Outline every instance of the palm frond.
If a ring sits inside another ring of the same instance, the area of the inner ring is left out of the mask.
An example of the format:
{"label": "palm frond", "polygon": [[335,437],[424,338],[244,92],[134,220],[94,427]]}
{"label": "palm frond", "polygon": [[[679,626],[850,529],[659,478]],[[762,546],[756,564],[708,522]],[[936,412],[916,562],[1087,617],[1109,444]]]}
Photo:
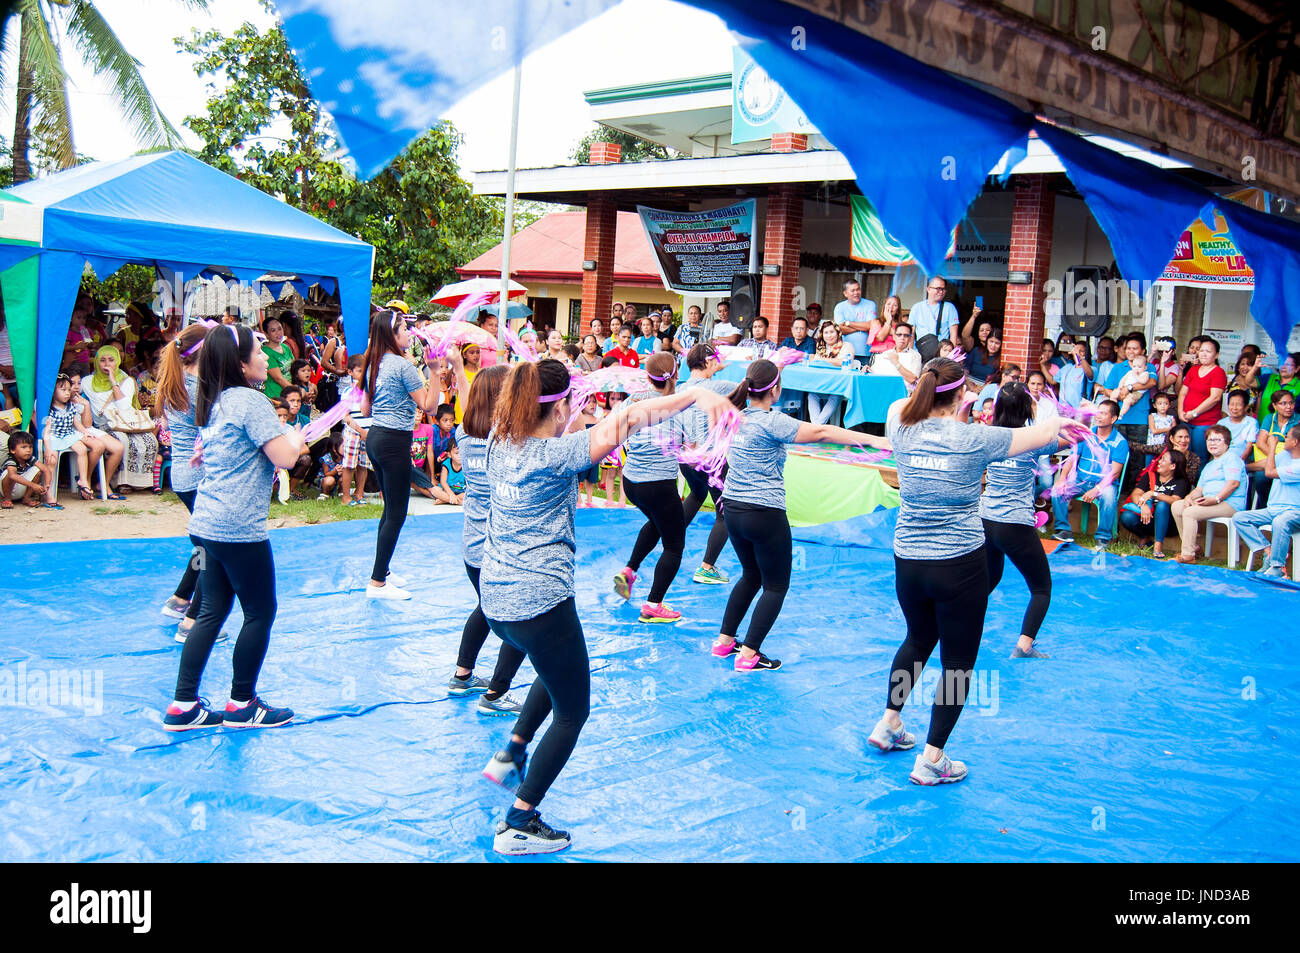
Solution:
{"label": "palm frond", "polygon": [[113,99],[123,115],[136,139],[145,144],[178,147],[183,144],[180,134],[160,110],[140,72],[139,63],[125,48],[121,41],[90,0],[72,0],[65,24],[66,33],[95,73],[108,79]]}
{"label": "palm frond", "polygon": [[24,30],[20,44],[20,55],[31,67],[33,80],[32,99],[39,112],[39,119],[47,147],[60,168],[68,168],[76,163],[66,85],[67,77],[53,33],[39,0],[20,0],[18,11],[25,19],[30,17],[35,30]]}

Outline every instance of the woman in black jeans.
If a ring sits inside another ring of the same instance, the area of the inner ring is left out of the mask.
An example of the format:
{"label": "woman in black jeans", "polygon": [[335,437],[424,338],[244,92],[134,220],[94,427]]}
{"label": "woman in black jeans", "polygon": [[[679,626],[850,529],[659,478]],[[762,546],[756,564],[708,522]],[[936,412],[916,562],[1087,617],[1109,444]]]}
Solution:
{"label": "woman in black jeans", "polygon": [[[435,413],[440,395],[436,387],[426,387],[414,365],[404,356],[412,340],[404,315],[396,311],[380,311],[372,316],[365,374],[366,394],[360,415],[373,418],[366,437],[366,450],[383,496],[384,509],[379,522],[375,559],[366,592],[367,598],[401,600],[409,599],[412,595],[402,587],[405,581],[390,574],[389,565],[408,511],[411,482],[411,445],[417,412]],[[427,363],[436,364],[432,350],[425,352]]]}
{"label": "woman in black jeans", "polygon": [[[188,511],[193,512],[195,495],[202,473],[201,466],[192,465],[198,430],[194,421],[194,408],[198,384],[196,374],[201,347],[209,329],[206,325],[192,324],[165,346],[159,360],[156,408],[164,413],[171,439],[171,487]],[[174,640],[184,643],[200,612],[202,601],[201,590],[198,586],[200,560],[196,548],[191,554],[179,585],[162,609],[162,614],[181,619]],[[217,641],[226,638],[223,632]]]}
{"label": "woman in black jeans", "polygon": [[[1035,639],[1048,610],[1051,598],[1051,572],[1035,525],[1034,496],[1036,481],[1035,462],[1040,450],[989,463],[987,468],[985,489],[980,498],[980,514],[984,530],[990,594],[1000,583],[1007,557],[1023,576],[1030,590],[1030,600],[1024,615],[1017,644],[1010,658],[1047,658],[1035,648]],[[996,395],[992,425],[1001,428],[1019,428],[1032,424],[1035,413],[1035,401],[1023,384],[1010,381]]]}
{"label": "woman in black jeans", "polygon": [[922,785],[958,782],[967,776],[966,766],[945,754],[946,742],[961,713],[982,635],[989,590],[984,534],[979,513],[982,474],[990,463],[1054,445],[1060,429],[1078,427],[1060,416],[1013,429],[965,424],[957,418],[967,378],[961,365],[945,358],[934,358],[924,366],[911,397],[895,402],[888,411],[886,428],[897,463],[901,503],[894,538],[896,591],[907,625],[907,637],[893,659],[885,709],[868,741],[883,752],[914,748],[916,738],[904,728],[899,714],[936,645],[940,647],[943,675],[934,698],[926,746],[915,762],[909,780]]}

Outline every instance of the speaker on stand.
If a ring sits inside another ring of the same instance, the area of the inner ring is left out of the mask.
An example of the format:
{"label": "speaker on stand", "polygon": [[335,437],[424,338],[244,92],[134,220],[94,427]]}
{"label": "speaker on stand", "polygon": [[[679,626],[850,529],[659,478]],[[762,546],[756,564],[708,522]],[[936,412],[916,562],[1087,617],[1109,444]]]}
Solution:
{"label": "speaker on stand", "polygon": [[756,273],[750,274],[735,274],[732,279],[730,295],[730,315],[731,323],[741,329],[743,334],[748,334],[754,318],[758,316],[761,299],[761,275]]}

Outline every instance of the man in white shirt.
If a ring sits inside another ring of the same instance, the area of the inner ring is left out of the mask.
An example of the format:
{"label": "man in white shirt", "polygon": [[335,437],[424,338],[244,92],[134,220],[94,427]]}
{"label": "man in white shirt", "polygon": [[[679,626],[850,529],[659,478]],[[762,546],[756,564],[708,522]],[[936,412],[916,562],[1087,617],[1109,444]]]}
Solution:
{"label": "man in white shirt", "polygon": [[741,341],[742,333],[740,328],[732,324],[730,320],[730,299],[722,299],[717,306],[717,316],[711,331],[711,340],[716,343],[734,345]]}
{"label": "man in white shirt", "polygon": [[693,305],[686,310],[686,322],[679,327],[672,343],[673,349],[679,355],[686,355],[693,346],[701,341],[703,333],[702,323],[702,312],[699,306]]}
{"label": "man in white shirt", "polygon": [[948,338],[956,347],[961,345],[958,337],[959,323],[957,312],[954,304],[944,301],[946,290],[946,280],[936,275],[927,283],[926,300],[918,303],[909,310],[908,319],[918,339],[929,334],[934,334],[941,340]]}
{"label": "man in white shirt", "polygon": [[839,327],[842,336],[852,347],[855,354],[864,356],[870,354],[869,335],[872,321],[877,318],[877,307],[873,301],[863,299],[859,282],[854,279],[849,279],[844,282],[843,291],[844,300],[836,304],[833,314],[833,320]]}
{"label": "man in white shirt", "polygon": [[906,384],[914,384],[921,371],[922,364],[920,355],[913,346],[914,330],[907,322],[894,325],[893,335],[895,343],[894,349],[881,352],[875,356],[870,368],[870,373],[878,375],[901,376]]}

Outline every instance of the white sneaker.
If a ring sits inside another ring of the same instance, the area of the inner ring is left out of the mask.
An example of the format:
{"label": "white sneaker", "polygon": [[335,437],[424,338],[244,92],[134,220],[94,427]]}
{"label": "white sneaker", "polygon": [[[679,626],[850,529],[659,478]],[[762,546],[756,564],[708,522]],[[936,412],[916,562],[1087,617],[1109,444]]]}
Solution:
{"label": "white sneaker", "polygon": [[280,503],[284,504],[288,502],[290,498],[289,473],[283,469],[277,470],[278,482],[277,496]]}
{"label": "white sneaker", "polygon": [[411,599],[411,593],[391,583],[381,586],[365,585],[367,598],[382,600],[407,600]]}
{"label": "white sneaker", "polygon": [[407,585],[407,580],[402,576],[396,573],[390,571],[386,578],[386,584],[405,588]]}
{"label": "white sneaker", "polygon": [[570,846],[571,840],[569,832],[556,830],[541,820],[540,815],[535,814],[521,829],[512,827],[504,820],[500,821],[495,829],[493,849],[497,853],[516,856],[551,853],[563,850]]}

